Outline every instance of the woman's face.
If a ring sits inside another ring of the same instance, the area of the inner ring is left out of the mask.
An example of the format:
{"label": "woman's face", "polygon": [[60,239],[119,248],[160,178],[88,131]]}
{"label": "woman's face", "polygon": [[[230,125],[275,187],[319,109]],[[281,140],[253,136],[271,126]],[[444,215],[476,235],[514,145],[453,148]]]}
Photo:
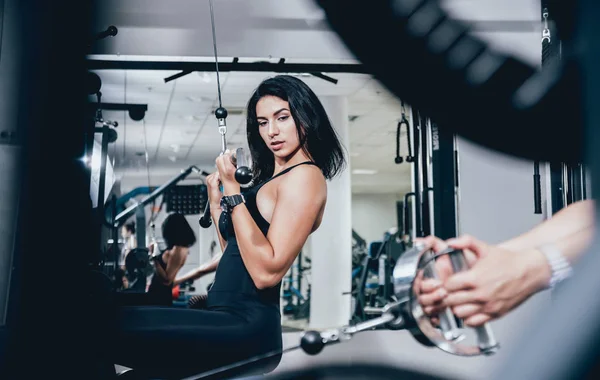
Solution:
{"label": "woman's face", "polygon": [[128,229],[124,226],[123,226],[121,230],[121,234],[122,238],[127,238],[131,236],[131,234],[130,234]]}
{"label": "woman's face", "polygon": [[273,153],[276,158],[287,158],[296,152],[300,146],[297,128],[294,120],[292,116],[288,102],[274,96],[265,96],[258,101],[256,107],[257,120],[260,135],[267,146]]}

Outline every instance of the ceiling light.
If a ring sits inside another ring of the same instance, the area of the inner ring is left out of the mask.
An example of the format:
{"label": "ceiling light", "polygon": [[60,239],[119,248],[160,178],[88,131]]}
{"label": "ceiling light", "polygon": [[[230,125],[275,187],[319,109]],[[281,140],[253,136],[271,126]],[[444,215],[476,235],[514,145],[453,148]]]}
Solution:
{"label": "ceiling light", "polygon": [[201,78],[202,81],[206,83],[210,83],[211,81],[211,79],[207,72],[197,72],[197,73]]}
{"label": "ceiling light", "polygon": [[190,95],[186,97],[189,101],[201,103],[203,100],[203,98],[199,96],[191,95]]}
{"label": "ceiling light", "polygon": [[204,120],[205,119],[205,115],[180,115],[180,118],[183,120],[190,122],[200,122]]}
{"label": "ceiling light", "polygon": [[178,144],[173,144],[170,146],[173,151],[173,152],[177,153],[179,151],[180,147]]}
{"label": "ceiling light", "polygon": [[353,171],[352,169],[352,174],[363,175],[373,175],[377,173],[377,170],[367,169],[354,169]]}
{"label": "ceiling light", "polygon": [[285,73],[286,75],[298,77],[303,78],[313,77],[312,76],[310,73]]}
{"label": "ceiling light", "polygon": [[171,162],[176,162],[177,158],[174,156],[168,156],[169,160],[173,161]]}

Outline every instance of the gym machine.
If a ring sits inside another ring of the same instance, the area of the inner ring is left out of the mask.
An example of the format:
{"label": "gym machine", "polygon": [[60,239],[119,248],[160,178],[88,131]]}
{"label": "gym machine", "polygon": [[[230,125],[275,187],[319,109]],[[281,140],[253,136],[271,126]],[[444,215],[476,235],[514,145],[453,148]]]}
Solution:
{"label": "gym machine", "polygon": [[499,345],[488,323],[476,329],[463,329],[452,321],[455,317],[449,309],[445,315],[440,315],[440,326],[435,326],[421,308],[417,300],[419,294],[416,290],[415,280],[419,272],[423,270],[424,278],[435,278],[435,272],[434,263],[437,258],[446,255],[450,257],[454,271],[458,272],[467,269],[466,261],[462,252],[450,249],[434,254],[429,247],[419,242],[400,256],[393,270],[393,283],[394,295],[398,301],[388,303],[377,311],[381,315],[374,319],[354,325],[322,332],[308,331],[302,336],[301,347],[308,354],[318,354],[325,345],[342,342],[349,339],[353,334],[380,326],[384,326],[392,330],[408,330],[421,343],[427,346],[436,347],[449,353],[461,356],[491,355],[497,352]]}
{"label": "gym machine", "polygon": [[[86,81],[88,95],[96,96],[96,102],[90,102],[87,109],[93,116],[94,127],[85,129],[85,140],[83,161],[89,168],[86,173],[90,183],[90,193],[99,235],[100,246],[102,246],[105,239],[103,235],[105,231],[104,227],[108,227],[112,242],[110,250],[111,256],[118,247],[118,233],[113,232],[111,222],[120,206],[115,204],[116,200],[114,192],[107,202],[107,190],[111,188],[106,186],[108,170],[113,171],[112,163],[108,160],[108,147],[117,141],[118,137],[117,129],[119,125],[117,121],[105,120],[101,110],[118,110],[127,111],[130,118],[137,121],[142,120],[147,110],[147,104],[125,104],[103,103],[101,90],[102,84],[101,78],[95,73],[88,71]],[[106,264],[106,256],[100,248],[100,254],[90,258],[91,267],[99,267]],[[118,32],[117,27],[111,26],[106,30],[97,34],[95,39],[101,39],[111,36],[115,36]],[[99,145],[96,141],[97,134],[101,136]],[[144,230],[140,229],[138,234],[142,234]]]}
{"label": "gym machine", "polygon": [[[399,202],[398,208],[399,230],[392,233],[387,232],[377,248],[364,258],[360,268],[360,279],[354,293],[356,299],[353,321],[363,321],[372,317],[381,306],[394,298],[391,292],[391,271],[400,255],[406,248],[411,246],[414,238],[427,236],[433,234],[443,239],[447,239],[457,236],[458,228],[458,175],[457,148],[455,136],[426,117],[414,107],[410,108],[411,116],[409,120],[404,102],[402,102],[402,115],[397,127],[396,164],[402,164],[404,160],[400,153],[400,137],[402,127],[406,127],[408,154],[405,162],[412,166],[413,191],[405,194],[404,201]],[[378,287],[369,290],[368,274],[373,271],[378,273]]]}
{"label": "gym machine", "polygon": [[[587,199],[587,175],[585,165],[581,162],[562,162],[552,161],[548,163],[550,179],[549,183],[550,187],[551,208],[550,212],[554,214],[570,204],[578,201]],[[551,70],[554,63],[563,59],[563,31],[557,27],[555,20],[559,11],[557,3],[549,0],[541,0],[541,12],[543,27],[541,40],[542,50],[542,71]],[[539,162],[536,162],[535,183],[535,188],[536,213],[541,214],[541,187],[539,183]],[[569,126],[565,124],[563,133],[567,135]]]}
{"label": "gym machine", "polygon": [[373,315],[378,315],[378,310],[386,304],[396,299],[393,293],[392,272],[395,264],[400,256],[406,251],[407,245],[403,238],[403,231],[395,228],[385,232],[382,240],[373,242],[370,244],[368,252],[362,259],[359,265],[354,268],[352,276],[356,284],[353,288],[352,294],[355,300],[352,319],[355,322],[361,322],[373,318]]}
{"label": "gym machine", "polygon": [[[227,149],[227,139],[226,141],[227,128],[226,119],[228,115],[227,110],[223,107],[222,102],[219,68],[216,39],[213,4],[212,0],[209,1],[210,8],[212,32],[214,54],[217,83],[217,90],[219,103],[219,107],[215,111],[215,116],[218,122],[218,130],[221,137],[221,156]],[[238,183],[243,186],[249,186],[252,181],[252,173],[247,164],[245,153],[243,148],[238,148],[235,155],[231,155],[232,164],[237,167],[235,174],[235,178]],[[210,211],[210,205],[208,201],[204,213],[199,221],[200,226],[204,228],[211,227],[212,221]]]}
{"label": "gym machine", "polygon": [[[307,287],[306,296],[302,293],[303,276],[305,276],[305,272],[310,271],[311,267],[303,264],[304,258],[302,252],[300,252],[294,264],[290,268],[289,274],[283,279],[282,290],[282,301],[286,302],[283,306],[283,314],[296,320],[299,319],[308,319],[310,312],[310,302],[311,286],[310,281],[307,281]],[[310,259],[306,257],[306,261],[310,264]]]}
{"label": "gym machine", "polygon": [[455,135],[443,128],[439,128],[437,123],[426,117],[416,107],[411,107],[411,119],[407,118],[404,102],[402,102],[402,116],[397,129],[397,145],[395,162],[401,165],[404,161],[400,154],[400,135],[401,127],[405,125],[407,132],[408,154],[405,161],[412,165],[412,191],[405,194],[404,200],[398,203],[399,217],[399,228],[410,243],[414,238],[427,236],[433,234],[443,239],[447,239],[457,236],[458,228],[458,155],[456,139]]}
{"label": "gym machine", "polygon": [[[133,215],[144,211],[145,206],[153,202],[160,196],[165,194],[180,182],[184,180],[194,172],[204,178],[210,174],[193,165],[192,165],[173,178],[154,190],[147,196],[137,203],[116,214],[117,204],[122,204],[115,200],[111,202],[113,209],[110,225],[113,243],[108,254],[109,261],[105,262],[105,266],[117,267],[120,251],[117,244],[119,233],[119,228]],[[157,257],[155,253],[151,255],[148,249],[138,244],[138,248],[131,250],[128,254],[125,262],[126,272],[127,276],[135,289],[141,290],[145,289],[146,279],[153,271],[153,267],[150,261]],[[208,203],[207,197],[203,197],[207,205]]]}

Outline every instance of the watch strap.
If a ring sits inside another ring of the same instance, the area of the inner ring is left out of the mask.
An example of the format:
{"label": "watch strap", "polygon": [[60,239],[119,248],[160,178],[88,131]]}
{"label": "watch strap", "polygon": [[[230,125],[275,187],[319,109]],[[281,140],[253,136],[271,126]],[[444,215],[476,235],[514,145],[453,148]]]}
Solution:
{"label": "watch strap", "polygon": [[551,269],[551,278],[547,288],[552,289],[559,283],[570,277],[572,273],[572,267],[568,261],[554,244],[546,244],[539,247],[538,248],[540,252],[544,255]]}
{"label": "watch strap", "polygon": [[244,198],[243,194],[236,194],[227,196],[222,197],[225,199],[229,211],[230,211],[236,206],[240,204],[245,202],[245,198]]}

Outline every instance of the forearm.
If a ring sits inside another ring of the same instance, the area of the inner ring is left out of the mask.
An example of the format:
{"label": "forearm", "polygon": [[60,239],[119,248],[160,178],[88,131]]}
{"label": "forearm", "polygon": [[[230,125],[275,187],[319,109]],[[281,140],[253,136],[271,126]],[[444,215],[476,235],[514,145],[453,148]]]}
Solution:
{"label": "forearm", "polygon": [[[591,244],[593,239],[595,228],[591,226],[582,230],[575,232],[568,236],[564,236],[549,242],[553,244],[562,254],[569,263],[573,264],[584,254]],[[535,248],[531,248],[525,251],[531,258],[531,264],[529,272],[530,276],[535,278],[539,289],[545,288],[550,280],[551,274],[551,270],[545,257],[542,252]]]}
{"label": "forearm", "polygon": [[274,251],[268,240],[256,224],[244,203],[235,207],[231,215],[238,246],[244,264],[256,286],[260,288],[266,286],[270,283],[270,276],[276,272],[274,269]]}
{"label": "forearm", "polygon": [[572,204],[556,213],[552,218],[544,222],[523,234],[499,244],[500,247],[515,251],[524,251],[534,248],[543,244],[563,239],[568,240],[570,236],[580,231],[585,230],[594,224],[594,203],[590,199]]}
{"label": "forearm", "polygon": [[593,240],[595,230],[594,226],[590,226],[573,234],[565,238],[558,239],[552,242],[556,247],[570,263],[576,262],[587,250],[590,246]]}
{"label": "forearm", "polygon": [[224,252],[227,245],[227,243],[225,239],[223,239],[218,227],[219,223],[219,219],[221,215],[222,211],[219,204],[211,204],[210,207],[211,216],[213,220],[213,224],[216,230],[221,248],[222,252]]}

